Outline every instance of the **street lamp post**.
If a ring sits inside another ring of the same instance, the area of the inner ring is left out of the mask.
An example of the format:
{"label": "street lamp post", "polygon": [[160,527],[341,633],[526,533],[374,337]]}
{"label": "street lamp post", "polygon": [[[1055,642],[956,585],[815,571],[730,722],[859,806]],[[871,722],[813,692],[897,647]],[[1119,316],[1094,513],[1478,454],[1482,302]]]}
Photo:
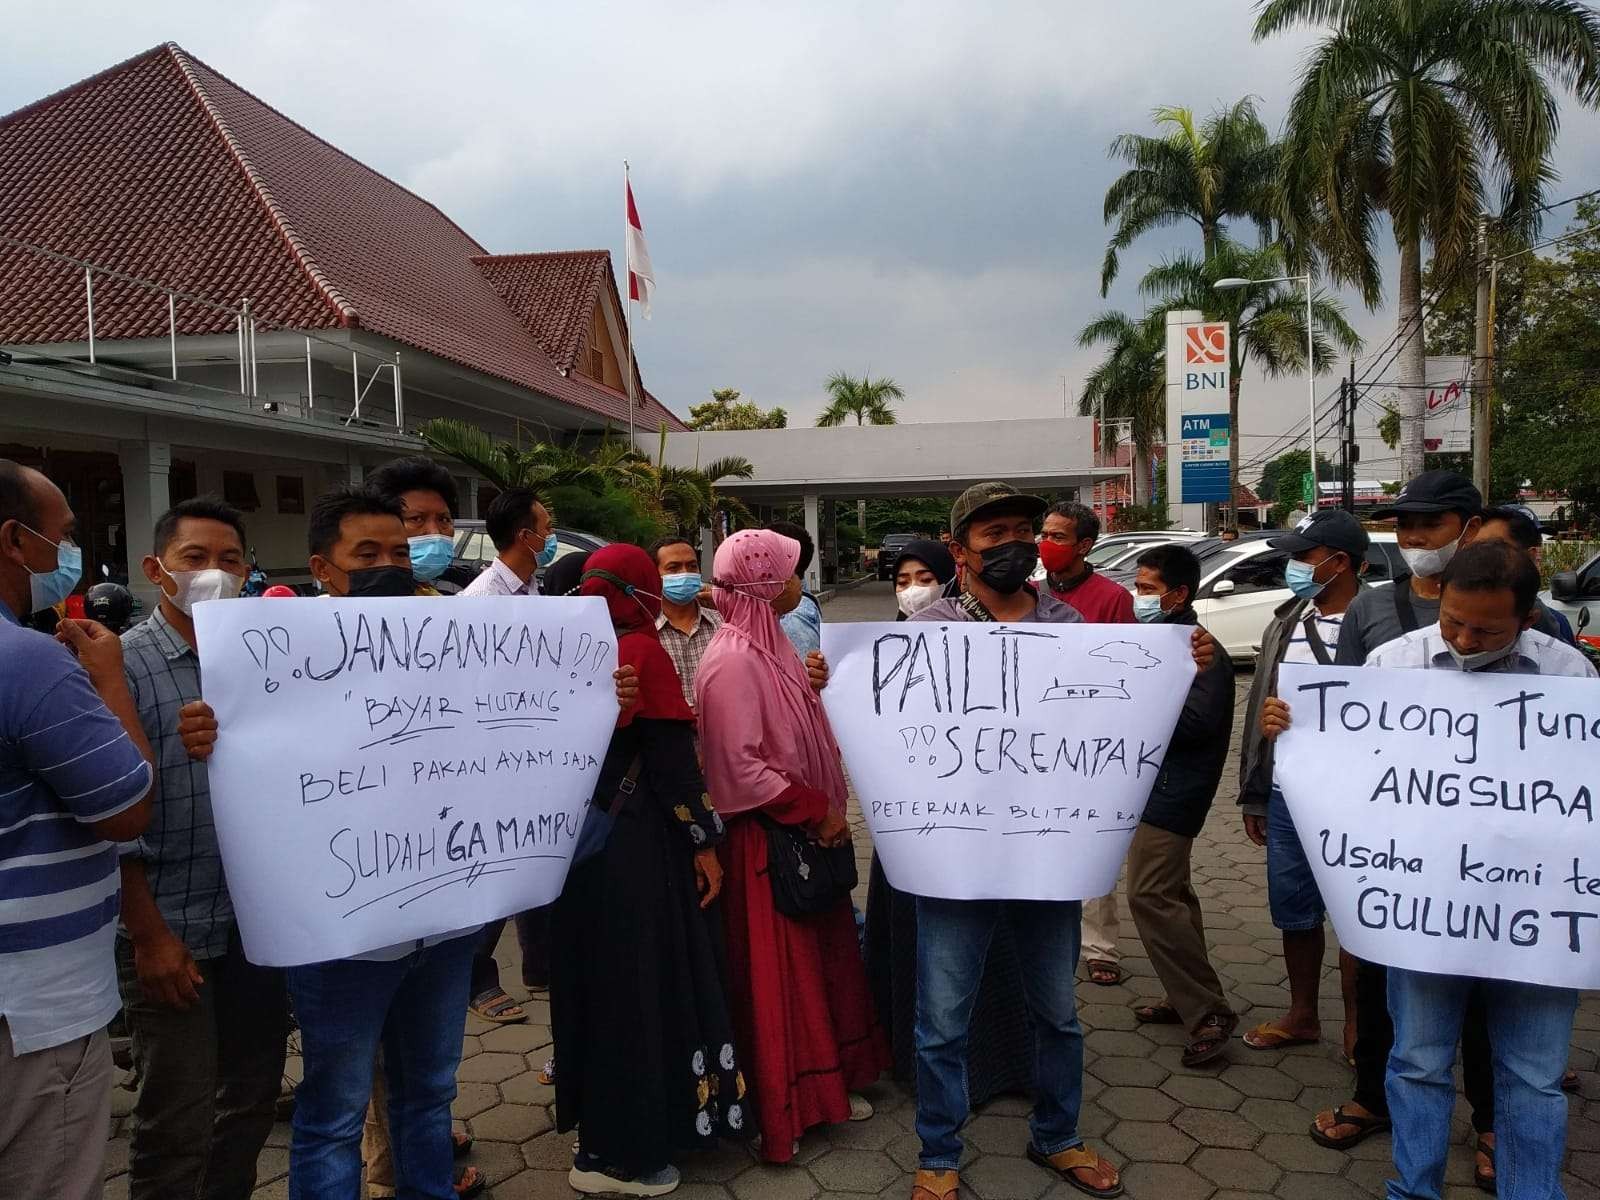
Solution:
{"label": "street lamp post", "polygon": [[[1218,280],[1213,286],[1216,291],[1230,291],[1261,285],[1284,282],[1304,283],[1306,295],[1307,335],[1307,366],[1309,459],[1312,479],[1312,513],[1320,507],[1320,486],[1317,469],[1315,376],[1314,371],[1314,331],[1312,277],[1309,273],[1305,275],[1296,275],[1263,279],[1251,279],[1231,277]],[[1238,430],[1233,430],[1231,436],[1238,437]]]}

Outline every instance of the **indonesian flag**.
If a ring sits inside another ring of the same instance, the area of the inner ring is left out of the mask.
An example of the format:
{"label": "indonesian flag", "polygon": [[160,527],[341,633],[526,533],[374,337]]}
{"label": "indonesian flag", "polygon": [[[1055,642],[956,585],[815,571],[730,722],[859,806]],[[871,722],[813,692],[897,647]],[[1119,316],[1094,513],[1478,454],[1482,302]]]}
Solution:
{"label": "indonesian flag", "polygon": [[651,297],[655,284],[650,257],[631,188],[631,180],[625,180],[627,218],[626,241],[626,256],[628,275],[629,298],[640,303],[643,316],[649,320],[651,313]]}

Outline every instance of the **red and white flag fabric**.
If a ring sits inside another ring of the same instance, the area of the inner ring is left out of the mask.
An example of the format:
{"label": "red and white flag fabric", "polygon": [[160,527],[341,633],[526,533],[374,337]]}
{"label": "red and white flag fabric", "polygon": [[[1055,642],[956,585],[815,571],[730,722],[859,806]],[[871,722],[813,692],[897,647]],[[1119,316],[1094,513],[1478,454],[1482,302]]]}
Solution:
{"label": "red and white flag fabric", "polygon": [[626,256],[628,275],[629,298],[640,303],[643,316],[649,320],[651,313],[651,299],[655,285],[650,257],[631,188],[631,181],[625,178],[627,227],[626,232]]}

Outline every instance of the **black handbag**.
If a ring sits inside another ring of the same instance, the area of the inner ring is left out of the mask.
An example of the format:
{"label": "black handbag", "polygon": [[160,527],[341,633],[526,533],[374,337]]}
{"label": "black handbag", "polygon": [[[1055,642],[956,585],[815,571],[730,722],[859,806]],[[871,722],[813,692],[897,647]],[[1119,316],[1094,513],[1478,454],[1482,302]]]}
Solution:
{"label": "black handbag", "polygon": [[827,848],[809,838],[802,827],[785,825],[757,813],[766,831],[768,847],[768,872],[775,908],[788,917],[804,917],[828,911],[848,896],[859,880],[853,843],[847,842],[839,847]]}

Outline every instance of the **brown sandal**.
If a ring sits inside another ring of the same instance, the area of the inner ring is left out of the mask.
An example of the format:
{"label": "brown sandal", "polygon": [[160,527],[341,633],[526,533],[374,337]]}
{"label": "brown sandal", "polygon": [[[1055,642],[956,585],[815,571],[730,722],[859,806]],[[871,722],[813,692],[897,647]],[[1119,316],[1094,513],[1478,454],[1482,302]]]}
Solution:
{"label": "brown sandal", "polygon": [[1169,1003],[1138,1006],[1132,1010],[1136,1020],[1139,1024],[1173,1025],[1182,1024],[1182,1017]]}
{"label": "brown sandal", "polygon": [[1181,1061],[1183,1067],[1190,1068],[1212,1062],[1225,1052],[1240,1019],[1234,1014],[1215,1013],[1207,1017],[1187,1043]]}
{"label": "brown sandal", "polygon": [[[1098,1153],[1082,1145],[1047,1156],[1030,1142],[1026,1150],[1029,1160],[1051,1171],[1076,1189],[1098,1200],[1109,1200],[1122,1194],[1124,1190],[1118,1170]],[[1099,1174],[1109,1170],[1112,1183],[1105,1187],[1097,1186],[1079,1174],[1080,1170]]]}
{"label": "brown sandal", "polygon": [[916,1172],[910,1200],[958,1200],[959,1174],[954,1170],[945,1170],[939,1171],[920,1169]]}
{"label": "brown sandal", "polygon": [[[1494,1145],[1484,1145],[1484,1137],[1494,1136],[1479,1134],[1474,1149],[1475,1155],[1473,1181],[1477,1188],[1491,1194],[1497,1194],[1497,1175]],[[1477,1160],[1478,1154],[1487,1159],[1487,1167],[1480,1165]]]}
{"label": "brown sandal", "polygon": [[1090,982],[1098,986],[1114,986],[1122,982],[1124,974],[1120,966],[1116,963],[1106,960],[1089,960],[1086,964]]}
{"label": "brown sandal", "polygon": [[1341,1137],[1335,1137],[1323,1131],[1314,1118],[1309,1130],[1311,1138],[1318,1144],[1331,1149],[1345,1151],[1376,1134],[1390,1131],[1393,1125],[1388,1117],[1360,1116],[1346,1112],[1342,1105],[1331,1110],[1332,1127],[1348,1125],[1356,1129],[1355,1133]]}

